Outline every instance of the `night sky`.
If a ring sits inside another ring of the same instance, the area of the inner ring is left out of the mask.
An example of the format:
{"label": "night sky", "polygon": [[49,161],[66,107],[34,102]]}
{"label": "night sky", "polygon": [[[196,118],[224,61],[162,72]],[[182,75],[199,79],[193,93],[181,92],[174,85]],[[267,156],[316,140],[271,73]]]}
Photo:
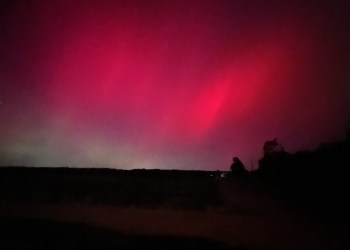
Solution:
{"label": "night sky", "polygon": [[147,0],[131,1],[9,1],[0,2],[0,165],[51,166],[133,168],[228,170],[233,156],[239,156],[249,170],[261,156],[264,141],[277,138],[287,151],[315,148],[319,143],[342,138],[350,125],[350,1],[262,1],[258,0],[206,1],[151,1]]}

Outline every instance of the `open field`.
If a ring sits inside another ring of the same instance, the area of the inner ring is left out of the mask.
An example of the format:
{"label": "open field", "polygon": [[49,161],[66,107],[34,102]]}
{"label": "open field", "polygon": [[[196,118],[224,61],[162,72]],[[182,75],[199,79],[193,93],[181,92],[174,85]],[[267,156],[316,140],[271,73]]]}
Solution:
{"label": "open field", "polygon": [[100,170],[40,169],[1,169],[1,192],[0,217],[1,241],[10,249],[48,249],[48,243],[51,249],[145,249],[150,247],[154,249],[349,249],[349,243],[346,239],[347,234],[309,217],[300,211],[293,209],[284,201],[260,184],[249,181],[219,178],[214,172],[170,171],[122,171]]}

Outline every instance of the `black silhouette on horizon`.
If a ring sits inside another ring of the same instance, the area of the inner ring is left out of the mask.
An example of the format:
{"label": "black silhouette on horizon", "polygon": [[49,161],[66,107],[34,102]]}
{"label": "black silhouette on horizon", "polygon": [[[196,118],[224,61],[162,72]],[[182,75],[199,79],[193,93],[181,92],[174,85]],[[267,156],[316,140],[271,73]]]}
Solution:
{"label": "black silhouette on horizon", "polygon": [[230,171],[229,176],[240,178],[244,177],[246,176],[248,172],[245,168],[243,163],[241,161],[236,155],[235,157],[233,157],[232,163],[230,167]]}
{"label": "black silhouette on horizon", "polygon": [[148,170],[140,169],[131,171],[106,169],[42,168],[28,168],[0,167],[0,199],[4,202],[49,202],[53,203],[76,202],[82,202],[88,204],[108,204],[106,205],[175,208],[198,210],[204,209],[208,206],[220,206],[221,201],[218,192],[222,183],[230,182],[250,186],[254,188],[260,187],[269,189],[291,205],[309,211],[313,216],[350,224],[350,185],[348,171],[350,164],[350,132],[347,137],[338,141],[322,144],[315,150],[290,153],[276,139],[268,140],[262,145],[262,158],[258,161],[259,166],[257,170],[248,172],[244,167],[238,156],[234,157],[227,179],[222,171],[203,171],[163,170]]}
{"label": "black silhouette on horizon", "polygon": [[319,147],[312,151],[300,151],[293,153],[287,152],[281,144],[275,139],[266,141],[263,145],[263,156],[258,162],[258,169],[247,173],[243,179],[240,175],[235,173],[236,169],[240,169],[242,165],[238,163],[231,167],[230,175],[235,176],[237,180],[248,180],[252,183],[260,182],[277,194],[289,204],[310,212],[315,218],[345,224],[350,222],[350,185],[348,171],[350,164],[350,131],[345,138],[341,140],[329,143],[323,143]]}

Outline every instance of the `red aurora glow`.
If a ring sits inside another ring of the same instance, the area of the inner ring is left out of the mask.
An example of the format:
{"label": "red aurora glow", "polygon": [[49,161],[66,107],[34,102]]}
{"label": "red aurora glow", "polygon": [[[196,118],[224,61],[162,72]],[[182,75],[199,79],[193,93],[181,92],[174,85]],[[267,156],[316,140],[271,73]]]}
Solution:
{"label": "red aurora glow", "polygon": [[4,156],[2,164],[97,167],[142,168],[227,169],[232,155],[238,155],[249,165],[260,157],[263,141],[277,136],[288,150],[315,146],[322,141],[337,138],[346,127],[349,116],[345,112],[349,87],[344,86],[346,47],[348,36],[333,36],[334,28],[341,29],[344,16],[341,4],[319,6],[311,8],[306,4],[269,3],[265,5],[257,2],[249,4],[239,1],[124,1],[75,2],[65,1],[58,4],[36,1],[24,4],[8,4],[1,13],[3,30],[1,43],[5,56],[0,62],[6,66],[0,69],[3,76],[1,92],[2,111],[0,119],[8,124],[2,126],[5,140],[0,145],[0,151]]}

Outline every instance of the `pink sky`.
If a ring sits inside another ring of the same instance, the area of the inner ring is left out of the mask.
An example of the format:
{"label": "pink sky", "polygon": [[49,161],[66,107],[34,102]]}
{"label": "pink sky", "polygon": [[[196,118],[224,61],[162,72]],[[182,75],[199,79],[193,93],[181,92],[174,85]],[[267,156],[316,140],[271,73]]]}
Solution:
{"label": "pink sky", "polygon": [[322,142],[338,139],[344,135],[349,123],[349,33],[346,26],[348,19],[346,1],[333,1],[319,5],[304,1],[300,3],[275,1],[263,4],[258,1],[154,1],[63,1],[54,4],[43,1],[13,2],[3,5],[0,11],[0,76],[0,124],[2,139],[0,143],[1,165],[137,168],[228,170],[232,156],[239,156],[249,169],[261,158],[263,141],[277,137],[287,150],[312,149]]}

